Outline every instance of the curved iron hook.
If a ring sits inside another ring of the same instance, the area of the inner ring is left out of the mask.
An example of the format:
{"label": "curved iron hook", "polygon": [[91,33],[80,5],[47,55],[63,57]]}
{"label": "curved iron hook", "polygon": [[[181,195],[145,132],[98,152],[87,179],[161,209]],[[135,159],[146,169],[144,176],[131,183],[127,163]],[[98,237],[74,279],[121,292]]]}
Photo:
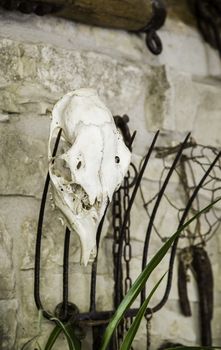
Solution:
{"label": "curved iron hook", "polygon": [[166,19],[167,13],[166,7],[164,1],[162,0],[151,0],[153,12],[152,18],[151,19],[147,25],[139,30],[139,32],[147,33],[146,34],[146,44],[150,51],[155,55],[159,55],[162,51],[162,49],[163,49],[161,40],[156,32],[158,30],[164,25]]}

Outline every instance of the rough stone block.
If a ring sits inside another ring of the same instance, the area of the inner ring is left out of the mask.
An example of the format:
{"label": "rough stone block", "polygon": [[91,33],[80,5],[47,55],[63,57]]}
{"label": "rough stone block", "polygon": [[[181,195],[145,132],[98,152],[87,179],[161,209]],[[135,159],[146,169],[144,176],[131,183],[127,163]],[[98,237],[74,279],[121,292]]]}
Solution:
{"label": "rough stone block", "polygon": [[12,251],[12,240],[10,235],[6,228],[2,218],[0,218],[0,254],[1,258],[0,271],[0,299],[10,299],[14,297],[15,295],[15,278],[13,266]]}
{"label": "rough stone block", "polygon": [[161,67],[157,67],[153,69],[152,75],[150,81],[149,80],[148,92],[146,96],[145,110],[146,116],[147,128],[150,130],[164,129],[169,130],[174,130],[175,126],[174,125],[174,118],[171,112],[171,106],[172,92],[170,80],[168,78],[168,71],[166,65]]}
{"label": "rough stone block", "polygon": [[159,32],[160,35],[164,44],[164,49],[162,53],[158,58],[158,64],[166,64],[178,71],[188,73],[192,75],[202,76],[206,76],[210,75],[220,77],[221,72],[218,52],[205,43],[197,29],[190,26],[186,25],[184,20],[183,22],[181,17],[179,20],[167,19],[166,24]]}
{"label": "rough stone block", "polygon": [[27,131],[20,131],[16,124],[12,122],[13,123],[5,124],[0,130],[1,139],[0,142],[0,155],[2,160],[0,176],[0,193],[3,195],[14,195],[35,196],[39,198],[41,197],[44,181],[44,177],[47,173],[46,166],[47,162],[46,153],[46,147],[45,143],[38,139],[36,139]]}
{"label": "rough stone block", "polygon": [[14,299],[10,300],[1,300],[0,303],[0,312],[1,316],[0,325],[0,347],[2,350],[6,350],[13,349],[15,342],[16,338],[17,324],[18,323],[16,313],[17,315],[18,302]]}
{"label": "rough stone block", "polygon": [[202,81],[194,83],[198,99],[198,106],[193,130],[193,134],[198,143],[211,145],[220,147],[221,143],[220,138],[219,128],[220,122],[220,110],[221,106],[220,93],[220,86],[212,81]]}
{"label": "rough stone block", "polygon": [[177,312],[173,312],[168,310],[167,311],[166,313],[161,313],[161,315],[157,315],[153,319],[152,325],[153,329],[153,334],[157,335],[157,330],[161,329],[161,332],[166,335],[167,340],[168,339],[181,339],[190,341],[194,344],[198,343],[197,335],[197,331],[195,322],[194,317],[188,318],[177,315]]}

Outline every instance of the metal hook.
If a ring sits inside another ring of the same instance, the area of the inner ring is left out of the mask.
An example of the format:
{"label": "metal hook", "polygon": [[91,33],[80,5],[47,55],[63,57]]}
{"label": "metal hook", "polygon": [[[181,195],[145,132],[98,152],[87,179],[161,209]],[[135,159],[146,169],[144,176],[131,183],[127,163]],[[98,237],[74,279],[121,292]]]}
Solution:
{"label": "metal hook", "polygon": [[163,0],[151,0],[153,12],[153,14],[151,19],[147,25],[138,31],[141,32],[146,33],[146,44],[149,49],[154,55],[158,55],[161,53],[163,48],[161,40],[156,31],[160,29],[164,24],[167,16],[167,12],[165,4]]}

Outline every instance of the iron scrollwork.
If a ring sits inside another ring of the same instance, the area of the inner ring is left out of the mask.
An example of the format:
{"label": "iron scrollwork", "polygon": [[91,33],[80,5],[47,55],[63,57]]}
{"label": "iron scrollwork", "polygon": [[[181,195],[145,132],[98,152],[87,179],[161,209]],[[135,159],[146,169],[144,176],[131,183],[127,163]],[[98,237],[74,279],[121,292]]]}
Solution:
{"label": "iron scrollwork", "polygon": [[[115,193],[113,213],[113,218],[114,240],[113,244],[114,276],[114,309],[119,305],[126,292],[123,287],[123,282],[130,280],[131,285],[130,272],[128,267],[128,273],[123,271],[123,266],[125,262],[129,265],[131,259],[131,255],[124,254],[126,247],[131,246],[129,230],[130,215],[136,195],[140,187],[144,172],[154,151],[155,145],[159,134],[159,130],[154,137],[148,152],[142,162],[139,170],[135,175],[135,181],[129,183],[129,173],[127,176],[122,187]],[[106,325],[114,314],[114,310],[96,311],[96,292],[97,266],[98,262],[96,258],[92,266],[91,275],[91,282],[90,305],[89,312],[82,313],[78,310],[77,306],[68,300],[68,276],[70,232],[67,227],[64,242],[63,277],[63,301],[56,306],[55,311],[55,315],[62,321],[71,323],[74,328],[78,327],[83,335],[82,327],[88,326],[93,327],[93,350],[99,347],[102,335]],[[177,146],[168,150],[168,153],[175,152],[175,157],[165,179],[161,184],[160,189],[155,198],[156,200],[149,217],[143,251],[143,263],[142,270],[148,261],[149,245],[152,234],[155,229],[155,219],[160,203],[165,195],[165,191],[173,174],[184,157],[183,153],[191,144],[190,134],[188,134],[183,142]],[[39,217],[36,244],[34,297],[37,308],[43,312],[43,316],[48,319],[53,319],[53,314],[45,310],[41,300],[40,279],[41,243],[43,221],[49,183],[50,179],[48,174],[46,181],[43,193]],[[214,178],[214,170],[220,160],[221,152],[215,150],[213,160],[206,168],[203,175],[198,183],[196,183],[179,218],[178,229],[185,222],[191,212],[193,203],[197,198],[199,191]],[[169,264],[169,270],[166,287],[162,298],[159,303],[146,310],[147,330],[147,350],[150,344],[149,333],[150,319],[154,313],[158,312],[166,304],[171,290],[175,256],[177,252],[178,244],[178,237],[172,246]],[[124,323],[119,325],[115,340],[113,340],[112,349],[117,349],[129,322],[137,313],[140,308],[132,308],[126,311],[125,316]],[[121,130],[129,148],[131,147],[134,139],[134,133],[131,137],[127,124],[129,118],[126,116],[122,117],[115,117],[115,122]],[[100,238],[107,207],[98,229],[97,238],[97,247],[99,252]],[[59,132],[54,148],[54,156],[59,143],[60,134]],[[202,343],[211,344],[211,339],[202,337]],[[167,149],[155,148],[162,155],[166,154]],[[141,295],[141,305],[146,296],[145,289]],[[127,198],[127,202],[123,202],[126,193]],[[146,209],[149,203],[145,203]],[[121,206],[120,210],[116,207]],[[194,150],[197,147],[193,145]],[[220,218],[216,219],[220,222]],[[202,320],[206,319],[202,316]]]}

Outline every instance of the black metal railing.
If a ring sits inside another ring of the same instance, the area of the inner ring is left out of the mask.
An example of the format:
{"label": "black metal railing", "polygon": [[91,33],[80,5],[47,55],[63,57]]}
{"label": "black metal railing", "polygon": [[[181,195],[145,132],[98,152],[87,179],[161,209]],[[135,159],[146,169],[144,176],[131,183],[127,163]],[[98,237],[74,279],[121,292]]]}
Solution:
{"label": "black metal railing", "polygon": [[[70,232],[68,228],[66,230],[64,247],[63,268],[63,300],[56,308],[56,316],[63,322],[70,321],[74,324],[80,326],[89,326],[93,327],[94,341],[94,349],[98,347],[101,336],[114,311],[120,303],[124,295],[123,280],[124,271],[122,262],[130,264],[132,255],[132,246],[130,241],[129,224],[131,211],[146,168],[154,151],[159,134],[159,130],[155,135],[139,171],[138,172],[133,164],[132,168],[135,172],[132,181],[127,173],[123,186],[115,193],[112,213],[113,217],[113,226],[114,230],[113,239],[113,262],[114,270],[113,274],[114,282],[113,299],[114,310],[96,311],[96,289],[97,267],[99,259],[99,250],[100,238],[108,206],[100,223],[97,234],[97,256],[92,265],[91,274],[90,303],[89,312],[80,313],[75,304],[70,302],[68,298],[68,290],[69,286],[68,279]],[[155,199],[155,203],[149,217],[143,248],[142,269],[147,265],[150,239],[153,231],[159,207],[171,177],[175,171],[177,166],[181,160],[184,150],[191,146],[190,137],[189,133],[183,142],[172,151],[177,152],[165,179]],[[50,320],[54,314],[53,312],[48,312],[42,303],[41,296],[40,281],[41,241],[45,207],[50,179],[49,173],[46,178],[40,209],[37,233],[35,257],[35,273],[34,292],[35,302],[38,309],[43,311],[44,317]],[[220,151],[216,153],[215,157],[199,181],[194,188],[187,202],[179,222],[178,228],[182,226],[186,220],[191,209],[194,201],[197,197],[200,190],[219,160],[221,155]],[[174,243],[171,250],[168,270],[168,277],[163,297],[157,305],[147,309],[146,314],[147,320],[154,313],[160,310],[164,306],[168,299],[171,289],[175,258],[179,239],[177,238]],[[125,142],[131,150],[135,134],[131,135],[127,124],[129,119],[127,116],[121,117],[117,116],[114,121],[123,134]],[[138,308],[132,308],[125,313],[125,320],[133,317],[138,313]],[[62,131],[60,130],[56,140],[52,156],[55,157]],[[124,324],[121,323],[117,338],[122,338],[124,330]],[[118,349],[118,340],[111,344],[111,349]],[[132,282],[129,268],[126,272],[126,279],[130,278],[130,285]],[[141,294],[141,304],[146,296],[145,288]],[[122,206],[125,194],[127,194],[127,202]],[[126,249],[125,246],[130,246],[129,253],[125,253]]]}

